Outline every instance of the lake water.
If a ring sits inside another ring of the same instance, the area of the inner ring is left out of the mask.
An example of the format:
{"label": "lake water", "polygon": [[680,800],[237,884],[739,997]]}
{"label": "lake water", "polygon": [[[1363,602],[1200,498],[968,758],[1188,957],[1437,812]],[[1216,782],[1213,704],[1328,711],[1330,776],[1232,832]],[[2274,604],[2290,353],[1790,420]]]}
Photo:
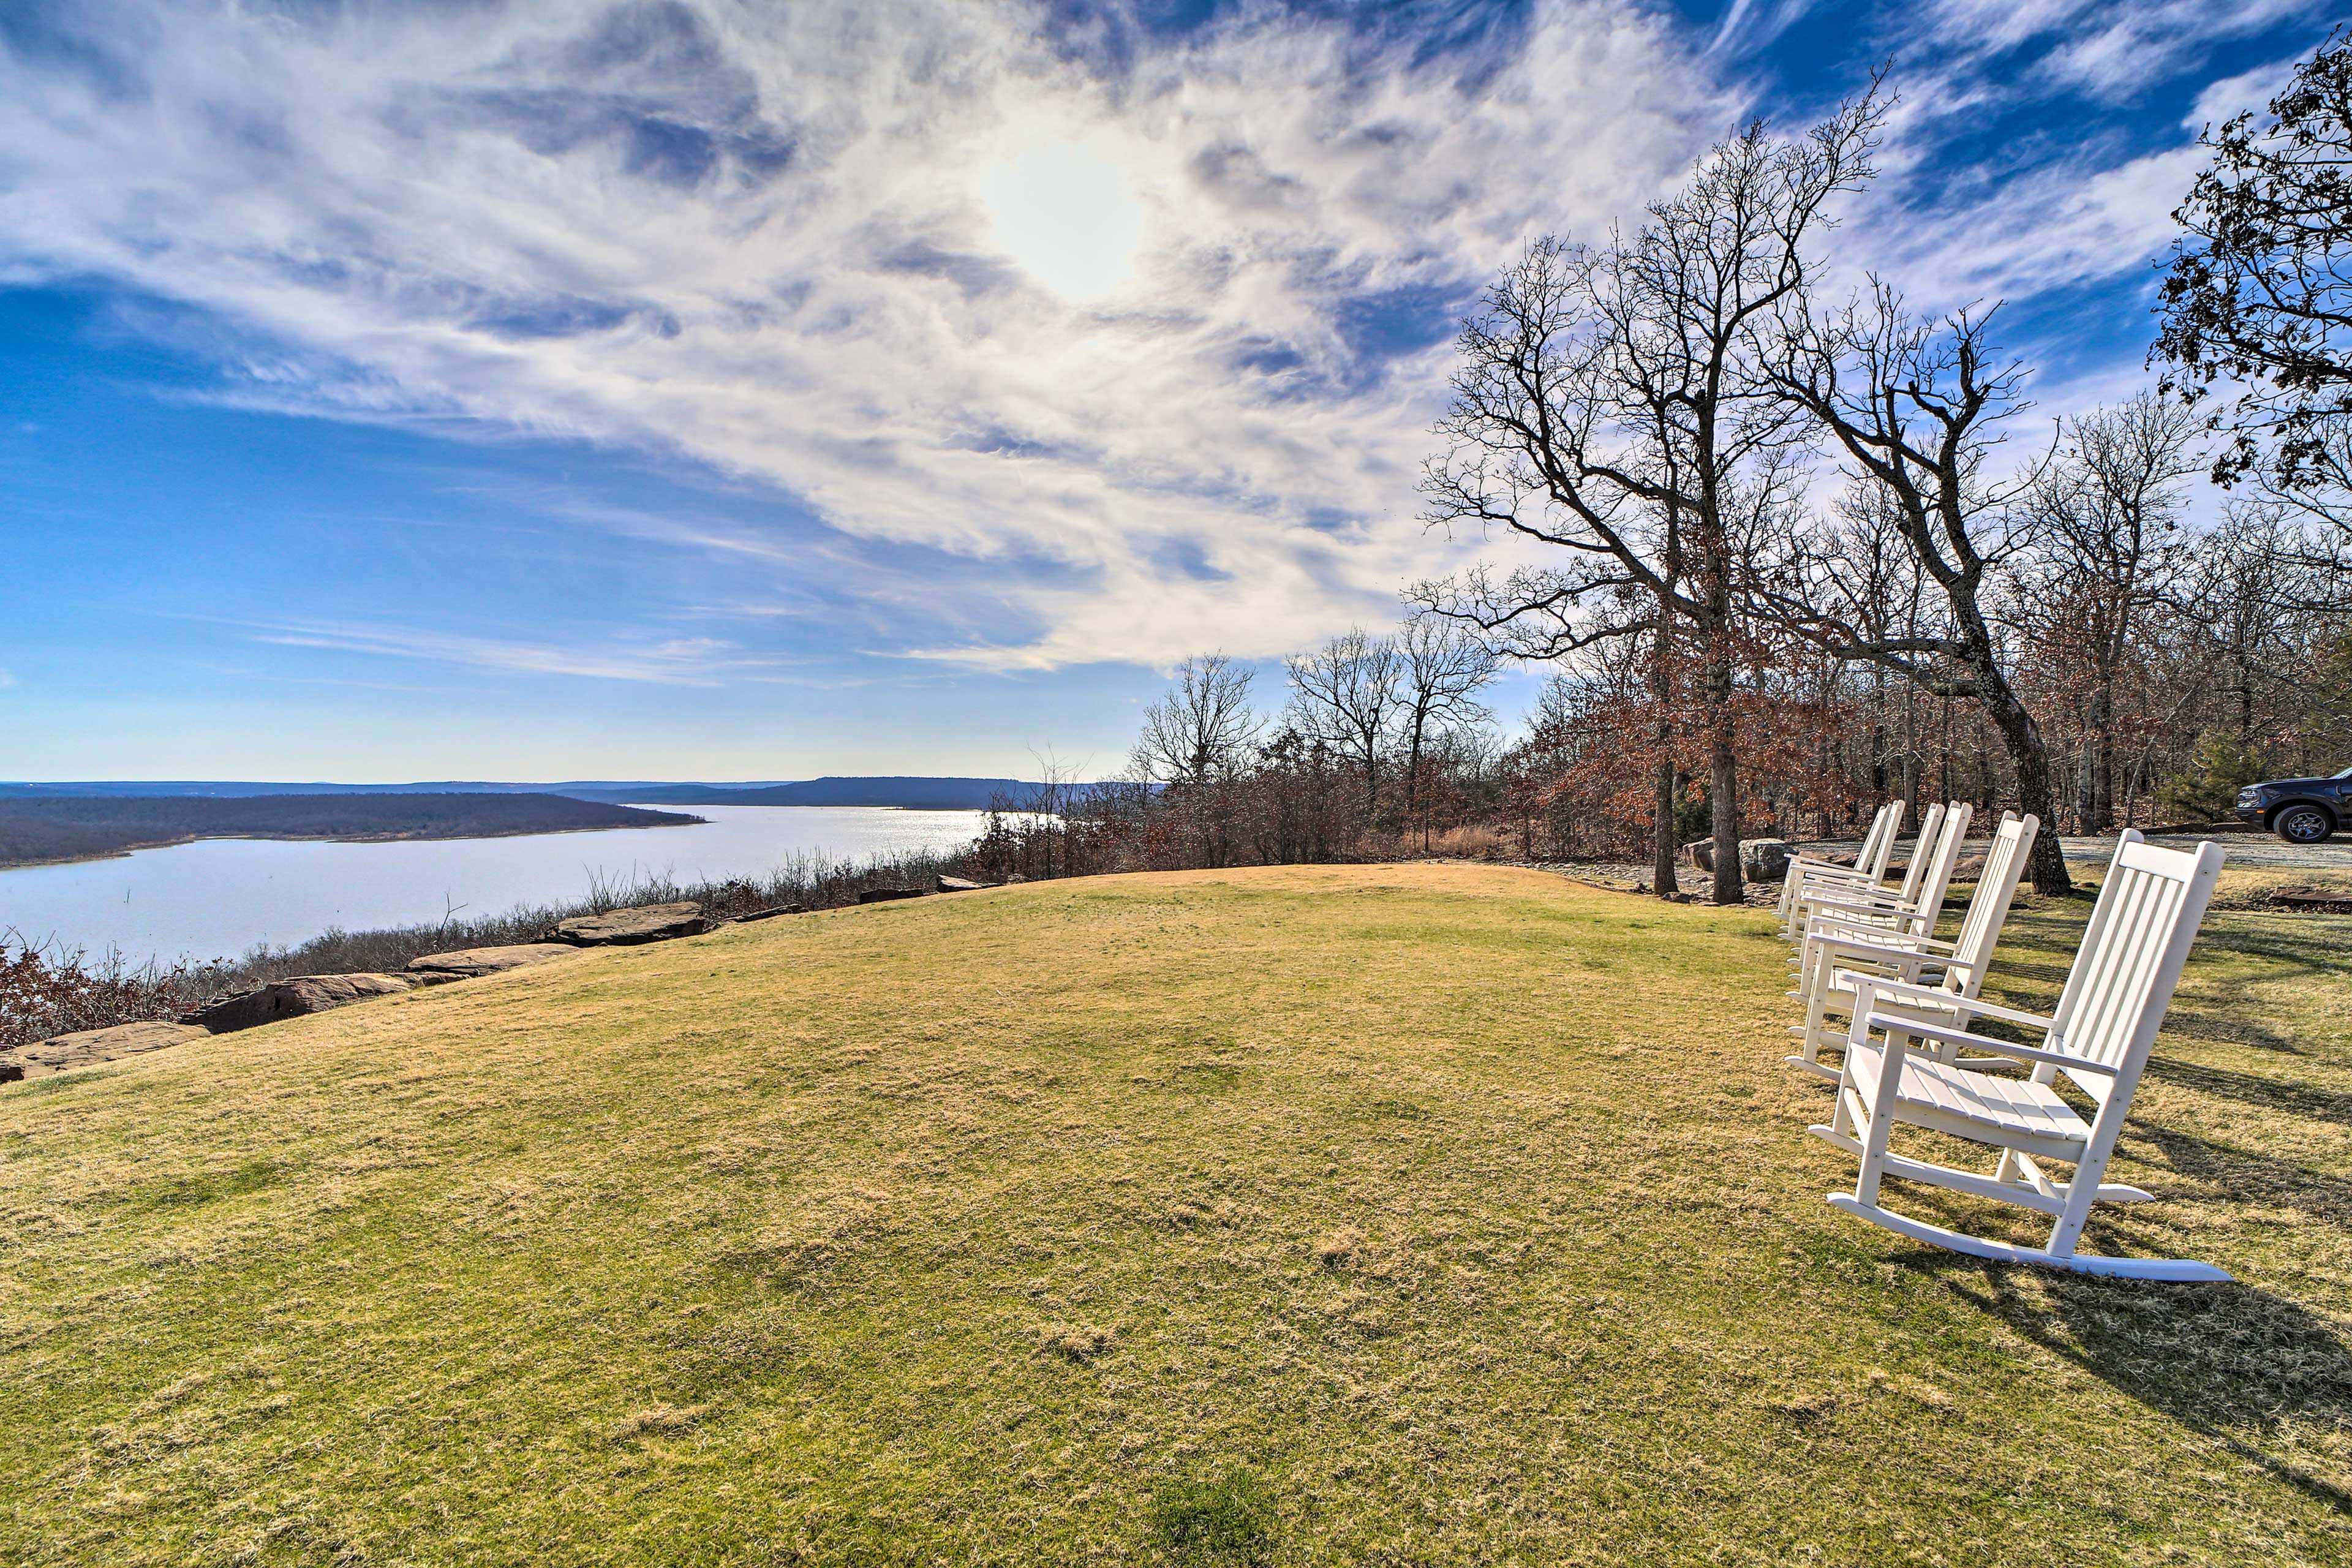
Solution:
{"label": "lake water", "polygon": [[99,954],[112,947],[133,960],[237,956],[257,942],[291,945],[334,927],[355,931],[439,921],[452,905],[477,916],[583,897],[599,876],[608,881],[666,874],[682,881],[763,874],[796,850],[860,860],[877,854],[955,848],[982,832],[985,813],[828,807],[694,806],[673,808],[709,817],[707,825],[469,839],[369,843],[206,840],[97,861],[0,870],[0,929]]}

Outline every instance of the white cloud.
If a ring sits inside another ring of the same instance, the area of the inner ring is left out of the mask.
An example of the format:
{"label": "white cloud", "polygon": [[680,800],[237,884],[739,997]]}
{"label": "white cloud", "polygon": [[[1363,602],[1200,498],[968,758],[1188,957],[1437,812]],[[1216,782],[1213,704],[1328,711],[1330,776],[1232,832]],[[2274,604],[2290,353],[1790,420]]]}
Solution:
{"label": "white cloud", "polygon": [[[223,314],[281,346],[247,357],[241,398],[365,416],[455,416],[666,449],[789,489],[847,534],[1045,565],[1009,608],[1034,635],[932,653],[1013,668],[1118,658],[1161,662],[1203,646],[1268,655],[1391,605],[1398,583],[1433,569],[1437,548],[1410,520],[1448,348],[1391,362],[1360,353],[1365,298],[1463,299],[1533,232],[1561,226],[1591,234],[1654,193],[1731,113],[1656,20],[1616,0],[1546,0],[1521,42],[1496,58],[1421,66],[1327,25],[1259,18],[1158,50],[1108,78],[1054,54],[1024,6],[625,4],[588,17],[570,0],[516,0],[452,26],[441,7],[302,14],[116,0],[84,9],[89,37],[141,41],[123,78],[0,57],[0,268],[19,278],[97,273]],[[1043,147],[1080,148],[1133,195],[1137,237],[1122,283],[1095,300],[1040,285],[1049,236],[1009,242],[981,196]],[[706,544],[758,552],[740,531]],[[1380,526],[1335,535],[1334,516]]]}
{"label": "white cloud", "polygon": [[462,634],[442,629],[342,622],[269,624],[255,627],[256,640],[278,646],[309,647],[510,672],[690,686],[710,686],[769,661],[744,660],[727,642],[707,637],[680,637],[635,647],[602,640],[588,646],[563,647],[547,642]]}
{"label": "white cloud", "polygon": [[2323,9],[2315,0],[1934,0],[1925,20],[1943,47],[1981,58],[2037,40],[2048,46],[2029,73],[2041,83],[2062,85],[2116,101],[2134,97],[2150,84],[2190,67],[2219,39],[2247,37]]}

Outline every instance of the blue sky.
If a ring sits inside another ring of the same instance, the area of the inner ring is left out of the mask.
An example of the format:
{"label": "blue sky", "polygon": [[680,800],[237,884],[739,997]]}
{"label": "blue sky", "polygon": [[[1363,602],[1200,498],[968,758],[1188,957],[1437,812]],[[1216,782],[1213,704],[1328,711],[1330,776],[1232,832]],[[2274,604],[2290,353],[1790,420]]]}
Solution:
{"label": "blue sky", "polygon": [[1799,125],[1890,59],[1898,108],[1879,185],[1847,210],[1838,260],[1885,271],[1927,306],[2000,299],[2045,415],[2081,409],[2140,385],[2153,274],[2205,120],[2260,102],[2336,15],[2302,0],[1916,0],[1899,5],[1769,0],[1443,5],[761,3],[757,1],[4,0],[0,45],[0,778],[798,777],[827,772],[1025,772],[1033,747],[1111,769],[1170,662],[1214,647],[1262,661],[1271,706],[1282,652],[1391,615],[1403,583],[1454,569],[1483,546],[1424,534],[1412,486],[1443,395],[1452,323],[1485,279],[1537,233],[1593,237],[1670,186],[1698,150],[1750,114]]}

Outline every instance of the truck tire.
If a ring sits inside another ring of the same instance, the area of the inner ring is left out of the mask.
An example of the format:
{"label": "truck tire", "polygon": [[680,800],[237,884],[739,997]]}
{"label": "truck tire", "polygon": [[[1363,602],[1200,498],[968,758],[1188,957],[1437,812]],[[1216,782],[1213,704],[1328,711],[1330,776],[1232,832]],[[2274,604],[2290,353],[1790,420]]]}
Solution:
{"label": "truck tire", "polygon": [[2319,805],[2297,802],[2274,814],[2271,823],[2272,831],[2283,841],[2298,846],[2315,845],[2326,841],[2335,831],[2336,824],[2330,814]]}

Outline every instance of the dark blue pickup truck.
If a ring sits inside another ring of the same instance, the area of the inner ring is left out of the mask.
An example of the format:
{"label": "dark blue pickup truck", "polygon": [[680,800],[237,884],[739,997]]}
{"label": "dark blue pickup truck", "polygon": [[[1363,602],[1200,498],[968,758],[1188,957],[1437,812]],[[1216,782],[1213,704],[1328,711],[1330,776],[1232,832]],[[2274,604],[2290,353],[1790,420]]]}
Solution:
{"label": "dark blue pickup truck", "polygon": [[2236,800],[2236,816],[2249,824],[2270,831],[2289,843],[2303,845],[2322,843],[2338,830],[2352,829],[2352,767],[2327,777],[2267,781],[2241,790]]}

